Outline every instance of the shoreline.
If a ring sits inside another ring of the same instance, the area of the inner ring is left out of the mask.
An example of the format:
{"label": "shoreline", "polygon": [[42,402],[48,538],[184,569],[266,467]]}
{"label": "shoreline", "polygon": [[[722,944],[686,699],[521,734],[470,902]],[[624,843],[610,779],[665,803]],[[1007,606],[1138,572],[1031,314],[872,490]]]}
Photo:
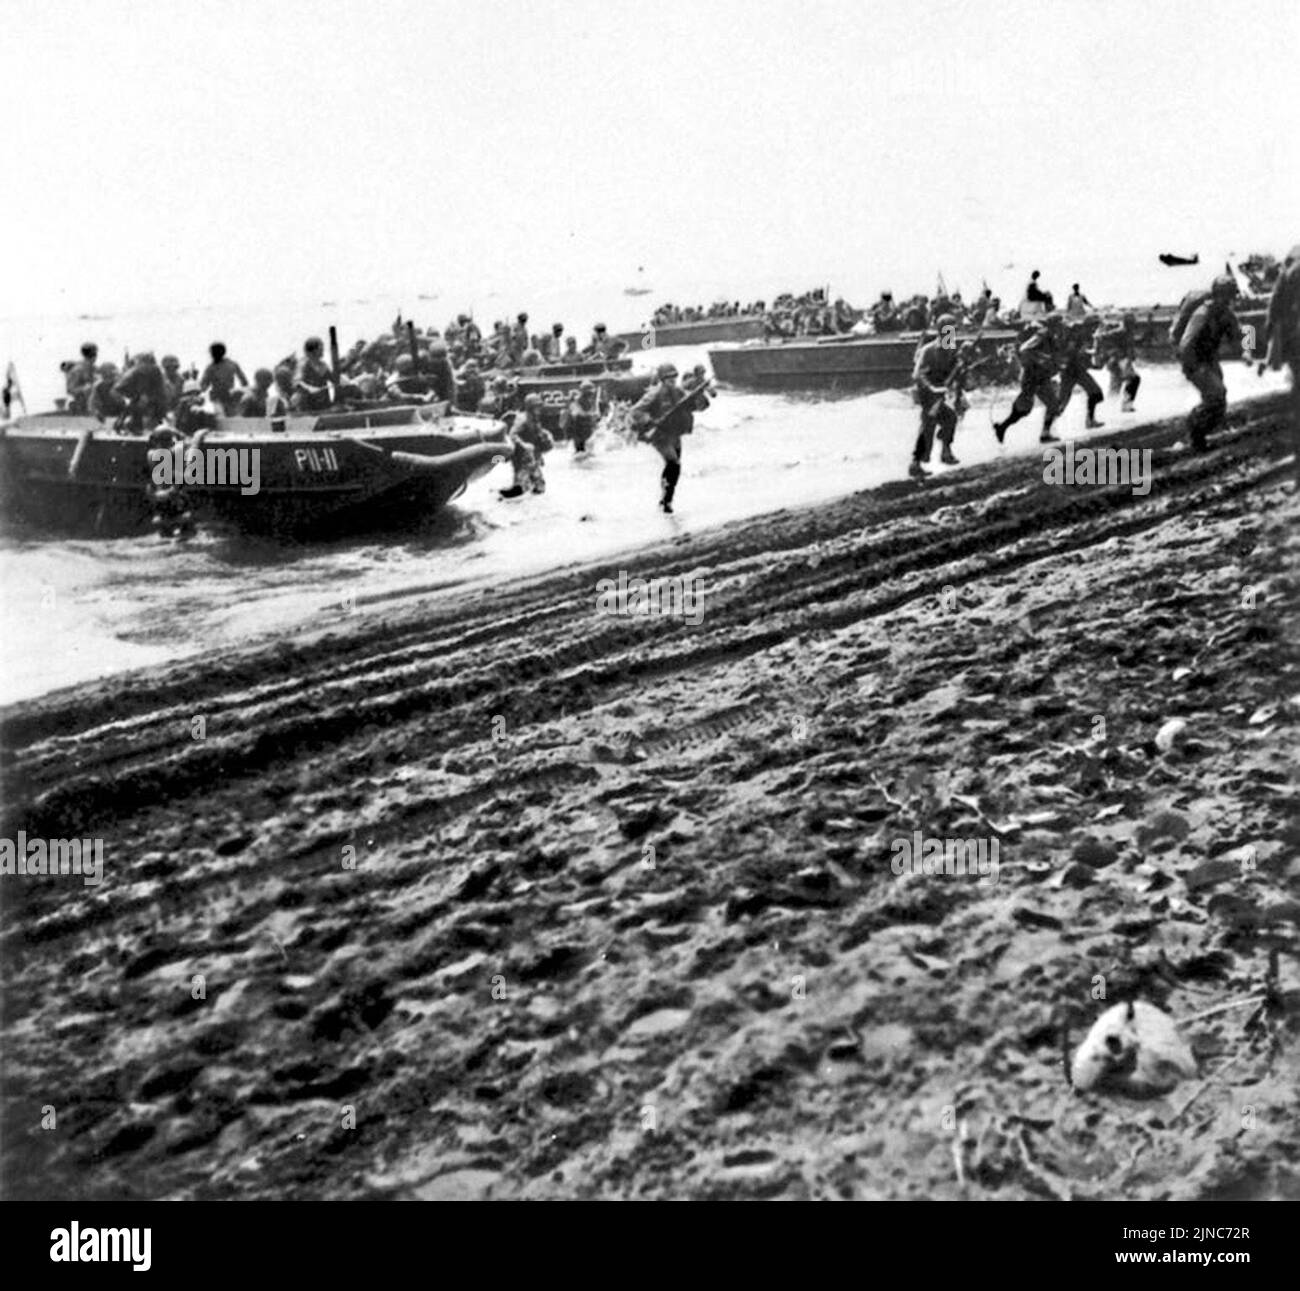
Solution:
{"label": "shoreline", "polygon": [[[652,504],[657,471],[651,451],[607,441],[594,462],[575,462],[561,453],[548,466],[549,494],[512,506],[494,501],[491,476],[458,506],[448,507],[416,531],[364,536],[343,542],[281,547],[214,530],[180,546],[143,539],[107,544],[75,543],[64,552],[53,542],[26,543],[1,552],[11,628],[1,650],[8,664],[0,707],[16,702],[137,668],[153,670],[185,655],[198,667],[212,652],[303,638],[347,620],[413,602],[458,601],[595,562],[636,563],[639,551],[670,541],[691,542],[713,530],[810,507],[833,508],[842,498],[903,485],[907,455],[915,435],[915,410],[904,395],[890,392],[868,399],[788,401],[743,394],[727,400],[721,421],[700,429],[690,449],[680,514],[663,518]],[[1190,392],[1176,372],[1151,370],[1144,394],[1145,411],[1115,419],[1104,431],[1085,431],[1081,406],[1069,408],[1058,430],[1064,448],[1135,445],[1143,431],[1186,403]],[[961,477],[992,463],[1038,454],[1032,422],[1002,451],[985,424],[989,408],[976,400],[958,437]],[[1270,389],[1264,380],[1234,364],[1229,371],[1233,410]],[[39,650],[15,628],[31,614],[47,623]],[[941,466],[925,487],[947,487],[952,471]],[[1009,393],[993,391],[994,406],[1006,404]]]}

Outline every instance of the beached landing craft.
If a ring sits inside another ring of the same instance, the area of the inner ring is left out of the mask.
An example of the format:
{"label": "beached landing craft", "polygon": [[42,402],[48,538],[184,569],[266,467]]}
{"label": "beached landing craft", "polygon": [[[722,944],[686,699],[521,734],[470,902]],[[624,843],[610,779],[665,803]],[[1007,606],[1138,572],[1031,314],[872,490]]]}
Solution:
{"label": "beached landing craft", "polygon": [[613,359],[606,361],[548,365],[532,368],[516,369],[506,375],[515,383],[520,400],[535,392],[543,399],[542,422],[553,433],[559,426],[562,412],[577,394],[583,381],[588,379],[597,387],[602,407],[617,401],[636,401],[654,380],[650,373],[632,373],[630,359]]}
{"label": "beached landing craft", "polygon": [[23,417],[0,426],[0,501],[6,510],[47,528],[102,536],[147,530],[156,508],[155,486],[160,468],[179,483],[195,517],[227,520],[245,530],[278,534],[310,533],[407,520],[436,511],[508,455],[504,429],[486,418],[446,415],[443,404],[264,418],[216,417],[216,426],[184,439],[163,427],[161,433],[120,432],[93,417],[56,412]]}
{"label": "beached landing craft", "polygon": [[[838,336],[720,346],[707,352],[717,381],[741,387],[770,390],[880,390],[910,386],[920,334],[914,331],[863,336]],[[1168,332],[1178,308],[1170,306],[1131,310],[1137,319],[1136,344],[1138,358],[1154,362],[1175,360]],[[977,332],[958,333],[957,343],[974,342],[978,355],[993,355],[999,347],[1018,342],[1019,332],[1009,326]],[[1244,333],[1255,339],[1255,348],[1262,348],[1266,312],[1252,301],[1236,311]],[[1007,379],[1005,372],[992,379]],[[1240,351],[1225,351],[1234,357]],[[997,364],[989,372],[997,374]]]}
{"label": "beached landing craft", "polygon": [[622,341],[632,350],[679,346],[694,346],[751,340],[763,337],[765,324],[763,315],[734,315],[684,323],[665,324],[657,327],[647,324],[640,331],[619,333],[614,339]]}
{"label": "beached landing craft", "polygon": [[[714,376],[722,383],[750,388],[786,390],[817,389],[834,391],[877,390],[907,386],[911,381],[920,333],[910,332],[861,337],[843,336],[725,346],[708,350]],[[999,346],[1015,341],[1016,332],[1000,329],[957,334],[957,343],[972,342],[979,357],[994,357]]]}

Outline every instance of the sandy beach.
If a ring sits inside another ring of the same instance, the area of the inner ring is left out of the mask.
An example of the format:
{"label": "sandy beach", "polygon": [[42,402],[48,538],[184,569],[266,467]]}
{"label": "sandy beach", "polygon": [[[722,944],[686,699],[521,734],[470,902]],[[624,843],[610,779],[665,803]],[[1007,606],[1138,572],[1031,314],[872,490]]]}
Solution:
{"label": "sandy beach", "polygon": [[[1089,441],[1152,450],[1154,486],[1049,486],[1036,455],[993,459],[916,488],[899,483],[679,536],[624,557],[478,589],[456,601],[393,602],[287,638],[210,651],[3,709],[4,834],[103,840],[104,879],[4,879],[4,1192],[8,1197],[1263,1198],[1299,1197],[1296,754],[1299,503],[1279,396],[1240,403],[1208,455],[1177,452],[1181,421]],[[1180,1020],[1200,1075],[1145,1103],[1069,1089],[1061,1056],[1100,1012],[1134,993]],[[597,586],[620,576],[691,579],[706,597],[701,618],[599,613]],[[895,873],[899,843],[919,836],[997,844],[994,875]]]}

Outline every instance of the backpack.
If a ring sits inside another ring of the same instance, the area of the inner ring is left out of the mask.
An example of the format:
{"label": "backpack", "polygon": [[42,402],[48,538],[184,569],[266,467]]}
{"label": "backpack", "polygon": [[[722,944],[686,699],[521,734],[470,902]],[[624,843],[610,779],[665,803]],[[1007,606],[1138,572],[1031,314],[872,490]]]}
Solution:
{"label": "backpack", "polygon": [[1211,292],[1207,290],[1189,292],[1180,303],[1177,314],[1170,328],[1169,337],[1172,344],[1178,346],[1189,322],[1196,309],[1211,299]]}

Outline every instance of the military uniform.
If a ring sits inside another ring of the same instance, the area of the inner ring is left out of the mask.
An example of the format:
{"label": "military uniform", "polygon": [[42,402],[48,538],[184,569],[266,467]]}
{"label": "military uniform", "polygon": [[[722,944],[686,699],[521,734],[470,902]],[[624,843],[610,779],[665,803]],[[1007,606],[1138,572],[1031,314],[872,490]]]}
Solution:
{"label": "military uniform", "polygon": [[546,486],[543,470],[544,454],[554,448],[554,440],[539,420],[540,400],[536,395],[529,396],[524,411],[517,416],[511,428],[512,464],[514,475],[512,488],[502,491],[502,496],[513,497],[528,491],[539,494],[544,493]]}
{"label": "military uniform", "polygon": [[1208,433],[1222,425],[1226,417],[1227,395],[1223,373],[1218,358],[1220,347],[1225,340],[1240,340],[1239,322],[1225,297],[1213,298],[1197,307],[1190,317],[1179,344],[1179,357],[1183,373],[1201,394],[1201,401],[1189,415],[1187,423],[1193,450],[1204,451]]}
{"label": "military uniform", "polygon": [[563,336],[563,329],[560,325],[556,325],[549,336],[543,338],[542,345],[542,356],[547,363],[558,363],[562,360],[564,347]]}
{"label": "military uniform", "polygon": [[476,369],[463,371],[457,382],[456,406],[463,412],[477,412],[486,393],[486,385],[483,377]]}
{"label": "military uniform", "polygon": [[132,415],[132,425],[137,428],[150,429],[166,416],[168,401],[166,385],[161,369],[153,362],[146,358],[137,360],[112,389],[126,401]]}
{"label": "military uniform", "polygon": [[1135,367],[1136,350],[1135,317],[1127,313],[1123,318],[1103,325],[1095,336],[1095,348],[1099,358],[1109,374],[1111,395],[1122,394],[1121,412],[1133,411],[1135,397],[1142,380]]}
{"label": "military uniform", "polygon": [[1100,387],[1091,372],[1091,358],[1089,353],[1088,332],[1086,325],[1080,322],[1073,324],[1067,329],[1061,368],[1058,407],[1059,412],[1064,412],[1076,386],[1084,391],[1087,401],[1086,426],[1090,429],[1100,428],[1103,423],[1098,422],[1095,415],[1096,408],[1104,398]]}
{"label": "military uniform", "polygon": [[1044,422],[1040,435],[1040,442],[1051,442],[1056,438],[1049,433],[1059,411],[1060,404],[1055,379],[1057,368],[1056,342],[1049,328],[1045,324],[1034,323],[1028,336],[1017,349],[1021,367],[1020,389],[1007,417],[993,425],[998,441],[1003,442],[1006,431],[1011,425],[1029,415],[1036,399],[1041,400],[1045,408]]}
{"label": "military uniform", "polygon": [[119,417],[129,410],[127,399],[116,390],[117,376],[116,368],[106,364],[99,372],[97,379],[88,396],[88,412],[102,420]]}
{"label": "military uniform", "polygon": [[569,404],[564,415],[564,429],[573,441],[575,453],[584,452],[602,416],[599,395],[594,386],[585,384]]}
{"label": "military uniform", "polygon": [[671,364],[662,364],[659,369],[659,381],[648,389],[631,411],[632,425],[639,429],[658,423],[646,439],[658,451],[665,463],[661,478],[661,509],[671,514],[675,489],[681,473],[682,438],[693,431],[694,411],[702,411],[710,404],[701,386],[691,397],[677,382],[677,369]]}
{"label": "military uniform", "polygon": [[911,474],[920,474],[919,465],[929,460],[936,428],[943,447],[941,458],[946,464],[957,464],[951,452],[951,445],[957,424],[957,410],[948,402],[948,384],[957,371],[961,359],[957,348],[936,339],[923,346],[917,356],[914,367],[915,395],[921,411],[920,428],[914,449]]}
{"label": "military uniform", "polygon": [[430,356],[427,362],[427,374],[429,386],[435,400],[455,404],[457,395],[455,371],[449,358],[446,345],[436,341],[430,350]]}
{"label": "military uniform", "polygon": [[392,375],[386,383],[386,397],[391,402],[397,403],[424,402],[428,400],[430,393],[430,382],[422,375],[409,370]]}
{"label": "military uniform", "polygon": [[66,374],[66,390],[69,400],[69,410],[74,413],[88,413],[91,394],[94,389],[97,379],[96,363],[94,357],[85,357],[69,368]]}
{"label": "military uniform", "polygon": [[298,365],[293,402],[295,410],[303,412],[322,411],[329,408],[331,401],[330,386],[333,381],[332,370],[323,360],[310,354],[304,354]]}

